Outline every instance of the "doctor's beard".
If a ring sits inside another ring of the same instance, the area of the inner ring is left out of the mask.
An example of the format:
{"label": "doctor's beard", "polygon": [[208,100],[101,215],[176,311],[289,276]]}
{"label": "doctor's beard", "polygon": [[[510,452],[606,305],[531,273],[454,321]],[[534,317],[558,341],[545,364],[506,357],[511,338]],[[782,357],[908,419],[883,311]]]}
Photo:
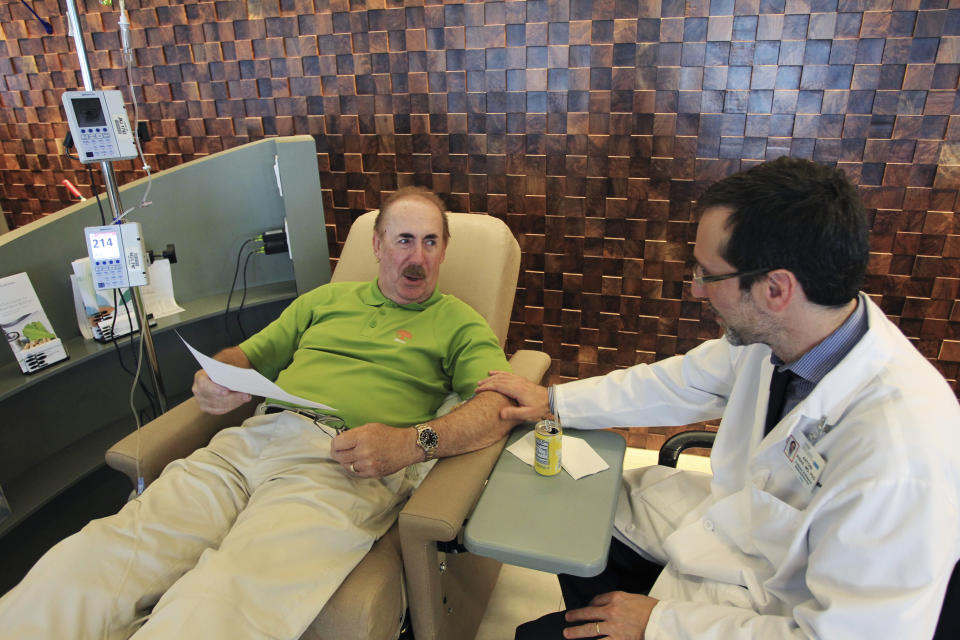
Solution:
{"label": "doctor's beard", "polygon": [[[758,343],[769,344],[769,330],[762,318],[757,314],[752,325],[745,323],[733,324],[726,318],[708,301],[707,306],[724,332],[724,336],[732,346],[743,346]],[[755,309],[752,299],[749,304]]]}
{"label": "doctor's beard", "polygon": [[731,345],[736,346],[742,346],[748,344],[741,333],[735,328],[729,325],[723,317],[710,305],[711,310],[715,316],[717,322],[723,330],[724,336]]}

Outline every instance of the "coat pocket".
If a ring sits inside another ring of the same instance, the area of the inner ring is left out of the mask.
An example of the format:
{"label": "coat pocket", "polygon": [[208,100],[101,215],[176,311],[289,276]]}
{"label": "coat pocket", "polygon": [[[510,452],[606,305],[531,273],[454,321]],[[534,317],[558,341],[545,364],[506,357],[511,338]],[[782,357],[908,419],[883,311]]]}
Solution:
{"label": "coat pocket", "polygon": [[804,513],[770,493],[762,490],[751,484],[747,489],[749,497],[749,528],[748,539],[752,540],[756,551],[771,564],[771,575],[784,564],[788,556],[797,544],[805,544],[802,532]]}
{"label": "coat pocket", "polygon": [[710,507],[704,515],[704,523],[715,529],[717,543],[724,548],[713,560],[715,567],[710,578],[722,581],[737,582],[748,590],[755,608],[762,610],[770,604],[766,584],[778,574],[794,575],[799,567],[787,566],[797,562],[805,562],[805,554],[796,553],[798,545],[806,545],[803,534],[805,517],[803,512],[750,483],[739,492]]}
{"label": "coat pocket", "polygon": [[652,466],[623,472],[623,488],[619,496],[615,520],[615,527],[629,539],[651,556],[664,563],[668,560],[662,546],[664,542],[675,531],[688,516],[709,494],[710,476],[695,472],[678,470],[660,466]]}

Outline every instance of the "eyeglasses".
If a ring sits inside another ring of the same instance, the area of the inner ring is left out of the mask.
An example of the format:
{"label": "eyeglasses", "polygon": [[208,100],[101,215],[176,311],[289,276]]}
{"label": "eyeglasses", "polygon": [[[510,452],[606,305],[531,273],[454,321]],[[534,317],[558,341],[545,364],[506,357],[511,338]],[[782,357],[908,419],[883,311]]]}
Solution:
{"label": "eyeglasses", "polygon": [[772,268],[763,268],[716,275],[704,275],[702,265],[696,264],[693,270],[693,283],[699,286],[737,277],[746,277],[763,274],[772,270]]}

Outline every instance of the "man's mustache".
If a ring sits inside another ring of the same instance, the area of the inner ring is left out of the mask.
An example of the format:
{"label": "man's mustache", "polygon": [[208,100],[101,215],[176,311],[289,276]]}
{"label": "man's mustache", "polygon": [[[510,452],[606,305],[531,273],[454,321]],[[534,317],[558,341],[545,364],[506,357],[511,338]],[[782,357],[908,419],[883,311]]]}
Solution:
{"label": "man's mustache", "polygon": [[426,275],[425,269],[420,265],[408,265],[402,270],[402,275],[407,277],[414,278],[424,279]]}

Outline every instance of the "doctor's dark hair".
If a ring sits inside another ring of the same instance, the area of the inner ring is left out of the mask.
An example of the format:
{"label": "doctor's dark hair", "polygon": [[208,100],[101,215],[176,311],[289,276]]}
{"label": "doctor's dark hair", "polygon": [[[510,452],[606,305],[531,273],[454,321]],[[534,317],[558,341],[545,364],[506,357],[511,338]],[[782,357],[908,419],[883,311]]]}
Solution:
{"label": "doctor's dark hair", "polygon": [[444,245],[448,242],[450,236],[448,219],[445,205],[441,198],[425,187],[419,186],[405,186],[394,192],[385,199],[375,219],[374,226],[374,233],[380,234],[385,220],[384,215],[389,213],[389,208],[395,203],[406,198],[418,198],[424,200],[433,205],[440,211],[442,219]]}
{"label": "doctor's dark hair", "polygon": [[[787,269],[795,275],[809,301],[824,306],[841,306],[856,296],[864,279],[869,253],[867,225],[862,205],[856,189],[841,170],[800,159],[782,157],[726,178],[712,185],[698,201],[698,208],[727,207],[733,211],[725,223],[731,234],[721,256],[739,271],[758,269]],[[740,277],[741,289],[748,290],[761,276]]]}

